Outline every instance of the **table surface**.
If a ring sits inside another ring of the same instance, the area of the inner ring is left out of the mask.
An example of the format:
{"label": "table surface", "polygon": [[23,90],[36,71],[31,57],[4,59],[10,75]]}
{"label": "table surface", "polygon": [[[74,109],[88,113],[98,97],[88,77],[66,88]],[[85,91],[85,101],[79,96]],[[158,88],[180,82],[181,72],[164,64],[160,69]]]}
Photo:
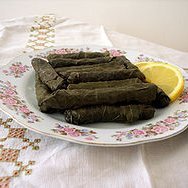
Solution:
{"label": "table surface", "polygon": [[[188,145],[187,140],[188,134],[188,130],[177,136],[163,141],[122,148],[103,148],[80,145],[48,137],[32,132],[19,125],[12,119],[1,111],[0,114],[0,187],[12,187],[16,188],[25,187],[29,188],[38,187],[43,187],[47,188],[54,187],[100,187],[104,188],[113,187],[146,187],[161,187],[159,188],[174,187],[183,188],[188,187]],[[151,43],[131,36],[108,30],[101,26],[86,24],[72,19],[64,18],[58,18],[53,15],[47,15],[45,16],[33,16],[1,21],[0,24],[0,59],[1,65],[5,65],[14,57],[30,51],[58,45],[91,45],[112,46],[114,47],[140,51],[160,58],[178,65],[187,70],[188,53],[178,51]]]}

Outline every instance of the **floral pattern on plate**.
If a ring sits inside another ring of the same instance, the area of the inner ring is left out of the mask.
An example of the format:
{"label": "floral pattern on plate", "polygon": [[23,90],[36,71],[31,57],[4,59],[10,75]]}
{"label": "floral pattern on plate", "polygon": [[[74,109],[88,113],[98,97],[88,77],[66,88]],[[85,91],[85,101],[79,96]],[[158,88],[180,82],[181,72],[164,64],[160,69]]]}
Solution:
{"label": "floral pattern on plate", "polygon": [[52,128],[52,131],[61,135],[66,135],[72,137],[83,137],[84,139],[89,141],[90,139],[90,141],[94,140],[98,138],[96,135],[97,133],[95,131],[86,129],[81,129],[70,127],[70,126],[57,123],[56,122],[56,126],[53,130]]}
{"label": "floral pattern on plate", "polygon": [[114,137],[116,141],[122,141],[125,139],[141,138],[146,137],[152,137],[161,134],[163,134],[169,131],[173,130],[180,125],[182,121],[187,121],[188,119],[188,111],[186,110],[182,110],[184,111],[177,110],[174,114],[173,116],[169,116],[163,120],[159,121],[154,124],[151,123],[144,126],[140,129],[134,129],[127,131],[116,131],[116,134],[112,135],[112,137]]}
{"label": "floral pattern on plate", "polygon": [[84,48],[86,49],[82,48],[80,49],[78,48],[63,48],[59,49],[52,49],[48,51],[39,53],[35,56],[31,55],[29,55],[30,60],[31,59],[35,57],[40,58],[45,58],[50,54],[64,54],[73,53],[77,53],[81,51],[90,51],[90,48]]}
{"label": "floral pattern on plate", "polygon": [[[84,48],[67,48],[55,49],[45,52],[41,53],[36,55],[35,57],[41,58],[45,58],[48,56],[46,55],[53,54],[63,54],[74,53],[78,53],[82,51],[86,52],[90,52],[92,50],[88,47]],[[109,52],[111,56],[115,57],[117,56],[121,56],[126,54],[126,51],[122,50],[114,49],[103,48],[99,50],[102,52],[106,52],[107,51]],[[30,55],[29,58],[33,58],[35,56]]]}
{"label": "floral pattern on plate", "polygon": [[108,51],[112,57],[122,56],[126,54],[126,51],[114,49],[112,49],[104,48],[99,51],[103,52],[107,52]]}
{"label": "floral pattern on plate", "polygon": [[149,57],[143,54],[139,54],[136,59],[135,62],[158,62],[165,63],[165,62],[157,60],[151,57]]}
{"label": "floral pattern on plate", "polygon": [[29,69],[30,67],[26,65],[24,65],[20,62],[15,62],[17,63],[14,63],[10,66],[8,70],[3,70],[3,73],[8,76],[14,76],[16,78],[20,78],[25,72],[29,71]]}
{"label": "floral pattern on plate", "polygon": [[16,114],[21,115],[23,118],[28,120],[28,123],[32,123],[37,122],[42,118],[39,118],[39,116],[35,115],[34,112],[30,111],[27,106],[26,107],[25,101],[20,99],[19,95],[16,90],[16,86],[12,85],[9,81],[4,81],[0,80],[0,100],[1,100],[3,105],[4,105],[10,109],[17,112],[16,113]]}
{"label": "floral pattern on plate", "polygon": [[[183,92],[181,96],[180,96],[178,100],[180,101],[180,105],[182,103],[188,103],[188,87],[185,87]],[[186,80],[184,81],[188,83],[188,79],[184,79]]]}
{"label": "floral pattern on plate", "polygon": [[49,54],[54,54],[52,53],[58,54],[62,54],[75,53],[79,53],[79,52],[84,50],[85,51],[90,51],[90,48],[83,49],[73,48],[62,48],[60,49],[55,49],[49,52]]}
{"label": "floral pattern on plate", "polygon": [[181,95],[179,99],[181,105],[182,102],[183,103],[188,103],[188,88],[185,88],[182,95]]}
{"label": "floral pattern on plate", "polygon": [[[57,50],[53,50],[48,53],[50,54],[54,54],[52,53],[59,54],[63,54],[74,53],[78,53],[82,51],[86,52],[90,52],[92,50],[88,47],[86,48],[62,48]],[[116,56],[121,56],[126,54],[126,52],[122,50],[114,49],[103,48],[99,50],[102,52],[107,52],[107,51],[109,52],[111,56],[115,57]]]}

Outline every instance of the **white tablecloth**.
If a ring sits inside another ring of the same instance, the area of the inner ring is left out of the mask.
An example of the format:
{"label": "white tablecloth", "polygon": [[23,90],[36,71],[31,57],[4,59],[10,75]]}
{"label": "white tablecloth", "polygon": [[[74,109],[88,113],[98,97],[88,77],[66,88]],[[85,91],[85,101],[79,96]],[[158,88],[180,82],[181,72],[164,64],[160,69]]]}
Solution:
{"label": "white tablecloth", "polygon": [[[86,146],[72,143],[48,137],[26,130],[15,122],[10,120],[8,116],[1,112],[0,118],[0,188],[6,187],[15,188],[49,188],[53,187],[70,188],[109,188],[113,187],[118,188],[139,188],[141,187],[148,188],[152,187],[163,188],[188,188],[188,130],[177,136],[163,141],[128,147],[116,148],[105,148]],[[15,56],[20,55],[26,51],[30,51],[56,45],[73,45],[92,44],[104,46],[112,46],[122,48],[129,50],[137,50],[163,59],[174,63],[184,68],[188,68],[188,53],[184,53],[129,36],[115,32],[107,30],[102,26],[96,26],[83,23],[71,19],[55,17],[53,14],[46,16],[33,16],[8,20],[0,21],[0,65],[5,65]],[[7,136],[11,131],[16,131],[11,138]]]}

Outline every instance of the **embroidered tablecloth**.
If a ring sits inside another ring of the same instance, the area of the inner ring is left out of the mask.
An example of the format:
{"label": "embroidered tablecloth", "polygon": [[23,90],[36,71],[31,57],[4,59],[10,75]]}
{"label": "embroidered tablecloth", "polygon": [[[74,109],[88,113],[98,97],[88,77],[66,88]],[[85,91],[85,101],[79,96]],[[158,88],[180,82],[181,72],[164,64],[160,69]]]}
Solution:
{"label": "embroidered tablecloth", "polygon": [[[4,113],[0,111],[0,188],[26,188],[43,187],[48,188],[55,187],[70,188],[95,187],[106,188],[111,187],[130,188],[143,187],[147,188],[154,187],[173,187],[184,188],[188,187],[188,144],[187,140],[188,136],[188,130],[177,136],[167,140],[163,141],[135,146],[119,148],[105,148],[85,146],[76,144],[44,136],[25,129]],[[91,45],[112,46],[132,50],[137,50],[163,59],[174,63],[184,68],[188,68],[188,53],[181,52],[138,39],[134,37],[107,30],[102,26],[91,25],[67,18],[59,18],[52,15],[44,16],[33,16],[0,21],[0,66],[7,64],[13,58],[24,53],[34,50],[43,49],[47,47],[59,45],[82,45],[86,44]]]}

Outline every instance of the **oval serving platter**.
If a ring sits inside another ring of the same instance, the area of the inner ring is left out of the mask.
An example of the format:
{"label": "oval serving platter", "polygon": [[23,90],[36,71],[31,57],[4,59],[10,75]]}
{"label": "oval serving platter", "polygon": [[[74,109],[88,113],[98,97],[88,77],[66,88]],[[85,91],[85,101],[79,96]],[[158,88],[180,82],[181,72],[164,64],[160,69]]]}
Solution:
{"label": "oval serving platter", "polygon": [[39,111],[35,94],[35,88],[34,71],[31,65],[31,59],[35,57],[44,57],[51,53],[72,53],[82,51],[98,51],[103,52],[108,50],[112,56],[117,56],[124,55],[132,62],[147,61],[162,62],[169,63],[162,60],[139,52],[122,50],[120,49],[92,46],[70,46],[66,47],[55,47],[46,49],[41,51],[31,52],[15,58],[8,64],[0,69],[0,106],[1,110],[10,115],[17,122],[27,128],[38,133],[68,141],[83,144],[99,146],[109,146],[114,147],[134,145],[148,142],[152,142],[166,139],[176,135],[184,131],[188,126],[188,75],[180,68],[185,79],[185,87],[183,93],[179,99],[164,109],[156,110],[155,117],[149,120],[139,121],[132,124],[118,123],[98,123],[81,126],[77,126],[72,124],[66,123],[62,114],[45,114]]}

